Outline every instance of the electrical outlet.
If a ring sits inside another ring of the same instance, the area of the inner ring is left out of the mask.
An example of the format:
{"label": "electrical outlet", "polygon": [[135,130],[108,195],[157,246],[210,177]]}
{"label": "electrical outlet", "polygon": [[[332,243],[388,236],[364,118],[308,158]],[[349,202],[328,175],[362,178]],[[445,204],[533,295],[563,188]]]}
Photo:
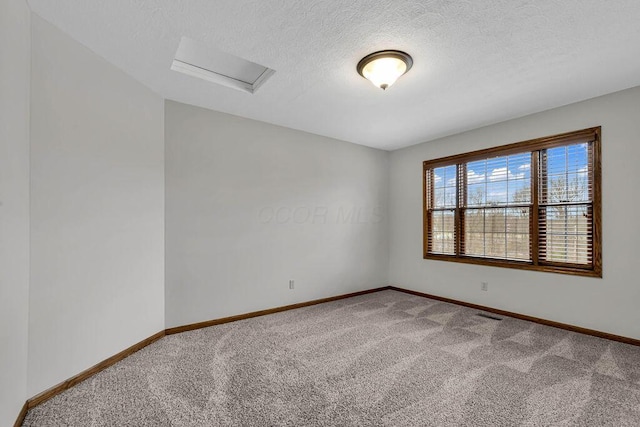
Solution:
{"label": "electrical outlet", "polygon": [[289,289],[294,289],[294,280],[289,280]]}
{"label": "electrical outlet", "polygon": [[481,282],[481,290],[484,291],[488,291],[488,282]]}

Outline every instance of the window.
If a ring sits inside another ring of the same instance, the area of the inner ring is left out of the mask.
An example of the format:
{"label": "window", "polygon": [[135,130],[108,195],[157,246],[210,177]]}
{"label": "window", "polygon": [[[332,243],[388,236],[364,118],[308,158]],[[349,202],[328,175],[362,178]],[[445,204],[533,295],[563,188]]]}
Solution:
{"label": "window", "polygon": [[602,277],[600,218],[601,204],[600,127],[598,127],[424,162],[424,258]]}

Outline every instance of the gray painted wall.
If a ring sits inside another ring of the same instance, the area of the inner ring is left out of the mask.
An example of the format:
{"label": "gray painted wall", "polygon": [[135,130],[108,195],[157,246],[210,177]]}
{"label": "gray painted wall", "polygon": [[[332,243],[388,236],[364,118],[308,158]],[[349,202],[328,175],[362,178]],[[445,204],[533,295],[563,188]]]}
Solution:
{"label": "gray painted wall", "polygon": [[34,395],[157,332],[164,328],[164,174],[163,99],[34,14],[32,20],[31,143],[31,272],[28,395]]}
{"label": "gray painted wall", "polygon": [[13,424],[26,398],[29,265],[29,124],[30,12],[24,0],[1,0],[0,5],[0,425],[9,426]]}
{"label": "gray painted wall", "polygon": [[[637,243],[640,239],[640,228],[637,224],[640,201],[637,196],[640,185],[640,176],[636,173],[640,152],[639,87],[575,104],[392,152],[390,166],[391,245],[390,282],[395,285],[429,293],[634,338],[640,338],[640,311],[637,306],[640,296],[637,274]],[[440,157],[595,126],[602,125],[603,217],[603,279],[570,276],[422,259],[422,161]],[[489,292],[480,291],[480,281],[489,281]]]}
{"label": "gray painted wall", "polygon": [[[388,195],[388,152],[381,151],[239,117],[168,101],[165,107],[166,172],[166,324],[170,327],[387,285],[388,247],[387,199]],[[289,280],[295,280],[295,290],[288,289]]]}

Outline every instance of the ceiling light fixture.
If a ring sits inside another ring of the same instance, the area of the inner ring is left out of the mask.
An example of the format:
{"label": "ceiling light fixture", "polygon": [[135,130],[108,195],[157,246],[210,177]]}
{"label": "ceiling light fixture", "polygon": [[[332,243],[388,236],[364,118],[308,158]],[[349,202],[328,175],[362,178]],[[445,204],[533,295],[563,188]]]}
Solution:
{"label": "ceiling light fixture", "polygon": [[376,86],[384,90],[391,86],[397,79],[411,69],[413,62],[411,56],[404,52],[395,50],[385,50],[372,53],[361,59],[357,66],[357,70],[360,75],[369,80]]}

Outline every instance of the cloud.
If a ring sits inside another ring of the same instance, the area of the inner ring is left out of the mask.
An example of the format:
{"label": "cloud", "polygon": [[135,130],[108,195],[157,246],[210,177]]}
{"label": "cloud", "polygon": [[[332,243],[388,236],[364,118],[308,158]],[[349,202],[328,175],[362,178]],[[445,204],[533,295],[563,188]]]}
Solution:
{"label": "cloud", "polygon": [[521,165],[517,168],[520,170],[529,170],[531,166],[530,163],[526,163]]}
{"label": "cloud", "polygon": [[469,169],[467,172],[467,182],[468,184],[481,183],[485,181],[485,174],[479,174],[477,173],[473,170]]}
{"label": "cloud", "polygon": [[441,182],[442,181],[442,177],[440,175],[436,174],[434,174],[434,179],[436,184]]}
{"label": "cloud", "polygon": [[502,181],[507,179],[512,180],[520,179],[524,178],[525,174],[524,172],[515,174],[510,171],[507,167],[502,167],[500,168],[493,169],[491,173],[488,178],[489,181]]}

